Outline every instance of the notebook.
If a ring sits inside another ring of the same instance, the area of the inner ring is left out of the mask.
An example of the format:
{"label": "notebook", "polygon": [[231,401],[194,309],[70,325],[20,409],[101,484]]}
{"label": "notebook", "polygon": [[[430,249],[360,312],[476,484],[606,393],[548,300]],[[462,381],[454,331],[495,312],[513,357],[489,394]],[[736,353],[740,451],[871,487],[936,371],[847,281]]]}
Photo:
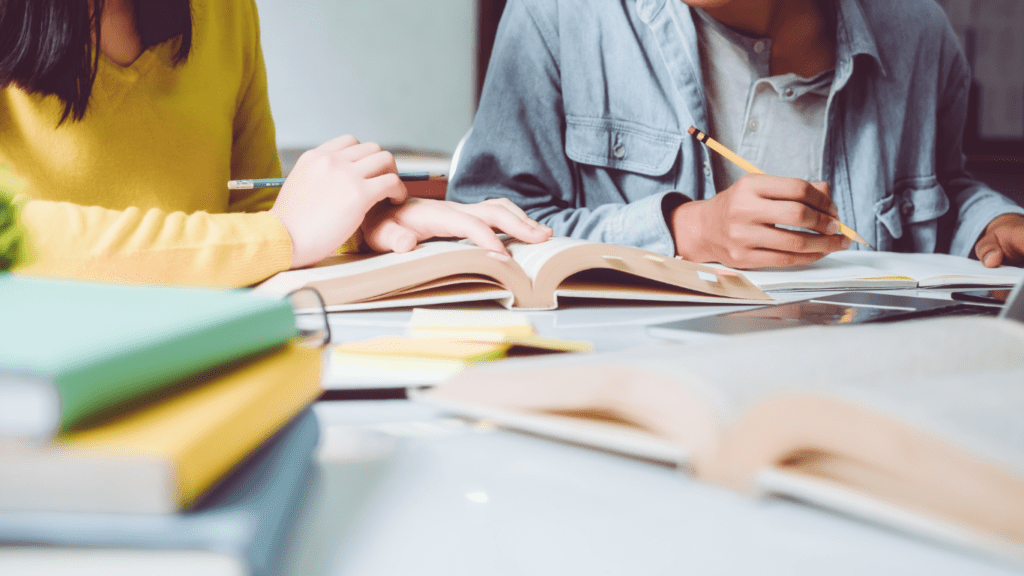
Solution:
{"label": "notebook", "polygon": [[1013,289],[1002,306],[949,300],[870,292],[847,292],[747,310],[681,320],[649,326],[647,330],[651,336],[673,340],[691,340],[709,337],[729,336],[770,330],[819,325],[828,326],[900,321],[944,316],[989,315],[1024,322],[1024,276]]}

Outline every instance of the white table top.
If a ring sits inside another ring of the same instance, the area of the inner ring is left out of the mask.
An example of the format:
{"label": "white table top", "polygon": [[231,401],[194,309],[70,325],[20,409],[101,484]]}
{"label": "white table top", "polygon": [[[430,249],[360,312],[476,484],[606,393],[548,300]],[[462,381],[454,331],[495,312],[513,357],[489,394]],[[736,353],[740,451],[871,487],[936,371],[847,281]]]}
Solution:
{"label": "white table top", "polygon": [[[402,400],[324,401],[315,406],[328,445],[322,454],[321,471],[291,542],[286,573],[372,576],[398,574],[449,576],[503,574],[545,575],[584,574],[852,574],[991,575],[1020,573],[1017,569],[880,527],[786,500],[759,500],[692,480],[676,469],[449,418],[435,409]],[[708,308],[629,306],[607,306],[528,313],[541,335],[594,341],[599,352],[652,342],[643,329],[647,324],[709,313]],[[335,342],[404,333],[410,311],[335,314],[331,321]],[[366,461],[353,461],[345,438],[372,439],[394,449],[370,450]]]}

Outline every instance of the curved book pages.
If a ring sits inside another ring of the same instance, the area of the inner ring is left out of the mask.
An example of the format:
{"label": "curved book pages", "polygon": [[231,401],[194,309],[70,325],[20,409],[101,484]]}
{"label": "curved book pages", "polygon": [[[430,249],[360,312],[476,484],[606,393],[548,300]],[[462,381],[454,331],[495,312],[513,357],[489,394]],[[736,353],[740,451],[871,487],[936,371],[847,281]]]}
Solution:
{"label": "curved book pages", "polygon": [[683,465],[698,478],[754,495],[778,495],[806,502],[1024,565],[1024,342],[1024,325],[1013,321],[981,318],[944,318],[895,324],[804,328],[705,342],[656,346],[612,353],[513,360],[471,367],[433,390],[416,394],[416,399],[445,407],[448,411],[567,441]]}
{"label": "curved book pages", "polygon": [[428,242],[405,254],[345,255],[332,257],[312,268],[279,273],[256,287],[255,292],[282,295],[302,287],[315,287],[325,299],[328,311],[339,311],[487,300],[496,300],[508,308],[551,309],[558,307],[559,298],[589,298],[691,303],[762,304],[774,301],[739,273],[662,256],[640,249],[559,237],[534,245],[505,240],[512,259],[504,262],[469,242]]}

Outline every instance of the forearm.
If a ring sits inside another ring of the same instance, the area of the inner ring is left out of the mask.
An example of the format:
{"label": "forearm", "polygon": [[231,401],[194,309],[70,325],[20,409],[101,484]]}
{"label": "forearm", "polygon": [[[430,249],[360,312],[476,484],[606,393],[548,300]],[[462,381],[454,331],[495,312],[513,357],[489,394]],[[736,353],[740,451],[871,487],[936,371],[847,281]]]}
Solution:
{"label": "forearm", "polygon": [[155,209],[144,211],[134,207],[121,211],[56,202],[31,200],[24,203],[21,219],[26,232],[29,259],[14,271],[19,274],[119,282],[238,287],[251,285],[291,266],[292,250],[289,235],[279,220],[268,212],[246,214],[168,213]]}

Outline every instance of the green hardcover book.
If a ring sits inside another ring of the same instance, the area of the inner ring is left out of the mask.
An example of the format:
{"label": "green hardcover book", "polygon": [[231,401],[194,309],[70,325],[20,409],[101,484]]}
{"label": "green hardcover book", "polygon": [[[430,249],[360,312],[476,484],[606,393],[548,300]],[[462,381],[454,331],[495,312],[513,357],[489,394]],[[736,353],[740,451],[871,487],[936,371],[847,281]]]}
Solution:
{"label": "green hardcover book", "polygon": [[281,346],[296,334],[294,316],[289,301],[263,298],[241,291],[170,287],[132,286],[23,278],[0,273],[0,436],[47,439],[105,416],[132,409],[153,396],[186,385],[187,377],[244,357]]}

